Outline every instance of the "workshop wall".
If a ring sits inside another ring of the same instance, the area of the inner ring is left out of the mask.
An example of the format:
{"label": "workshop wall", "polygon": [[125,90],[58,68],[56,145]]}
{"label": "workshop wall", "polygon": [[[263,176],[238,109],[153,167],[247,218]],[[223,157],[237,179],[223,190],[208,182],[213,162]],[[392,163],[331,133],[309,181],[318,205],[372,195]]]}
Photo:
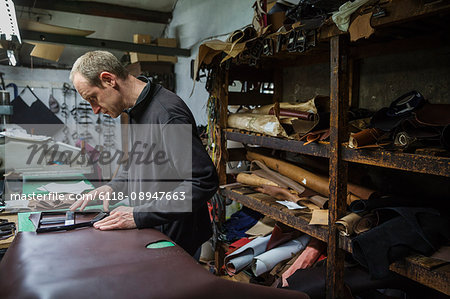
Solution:
{"label": "workshop wall", "polygon": [[[450,64],[450,48],[442,48],[409,52],[368,58],[361,61],[360,76],[359,107],[376,111],[383,107],[389,106],[391,102],[401,95],[412,90],[420,91],[431,103],[450,103],[450,95],[447,87],[450,85],[450,78],[447,71]],[[283,97],[284,101],[304,101],[311,98],[317,94],[329,94],[330,85],[329,70],[329,63],[310,66],[284,68]]]}
{"label": "workshop wall", "polygon": [[245,26],[251,24],[253,16],[253,11],[252,6],[255,1],[249,0],[230,0],[226,1],[214,0],[179,0],[173,12],[173,20],[169,25],[166,32],[168,37],[177,39],[181,48],[191,48],[191,57],[179,57],[178,62],[175,66],[176,82],[176,92],[187,104],[192,111],[198,125],[206,125],[207,121],[206,108],[207,100],[209,96],[205,88],[204,82],[196,82],[194,91],[191,97],[190,96],[193,86],[193,81],[190,77],[191,60],[195,59],[198,52],[198,48],[201,43],[211,38],[225,40],[228,34]]}
{"label": "workshop wall", "polygon": [[[82,112],[79,110],[74,111],[74,108],[79,107],[81,102],[88,103],[75,92],[69,78],[70,70],[42,69],[33,69],[22,67],[13,67],[0,65],[0,72],[4,73],[5,84],[13,83],[17,85],[19,95],[27,105],[31,106],[37,99],[26,86],[29,86],[40,101],[49,107],[49,98],[51,94],[58,103],[61,108],[64,102],[67,107],[67,117],[64,113],[62,108],[55,114],[63,123],[68,125],[68,129],[67,134],[61,130],[53,136],[54,139],[74,146],[78,138],[86,138],[87,142],[92,145],[101,144],[108,150],[121,149],[121,143],[120,122],[119,118],[113,120],[109,117],[94,115],[91,109]],[[112,165],[101,165],[104,179],[109,179],[117,166],[117,162]],[[11,101],[15,98],[13,87],[9,87],[10,97]],[[64,83],[68,84],[69,88],[65,93],[63,87]],[[91,124],[79,124],[84,121]],[[100,129],[96,128],[98,124]]]}

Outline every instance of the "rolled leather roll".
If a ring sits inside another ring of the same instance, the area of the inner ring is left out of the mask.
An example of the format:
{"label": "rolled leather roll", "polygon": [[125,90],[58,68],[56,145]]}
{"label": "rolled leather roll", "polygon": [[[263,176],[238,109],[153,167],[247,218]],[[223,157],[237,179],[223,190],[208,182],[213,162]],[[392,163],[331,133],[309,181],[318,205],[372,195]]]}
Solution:
{"label": "rolled leather roll", "polygon": [[328,209],[328,202],[329,198],[318,195],[313,195],[315,196],[311,196],[308,200],[322,209]]}
{"label": "rolled leather roll", "polygon": [[362,217],[355,213],[351,213],[336,221],[337,230],[338,229],[341,235],[346,236],[350,236],[354,234],[354,228],[361,218]]}
{"label": "rolled leather roll", "polygon": [[267,179],[261,177],[255,174],[239,173],[236,178],[237,182],[245,184],[252,186],[261,186],[266,185],[273,186],[277,186],[279,185]]}
{"label": "rolled leather roll", "polygon": [[253,160],[251,164],[250,168],[252,172],[260,176],[270,180],[277,184],[281,187],[286,188],[290,188],[295,191],[299,194],[301,194],[305,191],[305,187],[296,182],[288,177],[284,176],[277,172],[270,169],[262,162],[258,160]]}
{"label": "rolled leather roll", "polygon": [[[327,176],[315,174],[300,167],[284,161],[252,152],[247,152],[247,159],[250,161],[257,160],[261,161],[270,168],[290,178],[308,188],[321,194],[327,197],[329,196],[329,180]],[[358,199],[369,199],[376,191],[367,188],[350,183],[348,183],[347,188],[350,193],[347,200],[351,202]]]}
{"label": "rolled leather roll", "polygon": [[384,133],[382,130],[375,128],[369,128],[356,133],[352,133],[349,140],[349,147],[357,149],[358,148],[369,145],[373,145],[376,144],[379,139]]}

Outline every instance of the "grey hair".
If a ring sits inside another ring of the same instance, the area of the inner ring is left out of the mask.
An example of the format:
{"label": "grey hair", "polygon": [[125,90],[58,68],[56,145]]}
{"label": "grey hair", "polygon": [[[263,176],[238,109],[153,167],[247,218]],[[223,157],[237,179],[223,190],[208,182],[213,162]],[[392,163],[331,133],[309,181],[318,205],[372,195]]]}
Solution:
{"label": "grey hair", "polygon": [[70,79],[73,83],[75,73],[80,73],[83,77],[87,79],[90,84],[95,86],[102,87],[100,78],[100,74],[105,71],[109,72],[115,75],[121,79],[126,79],[128,75],[128,71],[124,68],[118,59],[112,54],[110,52],[97,50],[86,53],[77,59],[74,64],[70,73]]}

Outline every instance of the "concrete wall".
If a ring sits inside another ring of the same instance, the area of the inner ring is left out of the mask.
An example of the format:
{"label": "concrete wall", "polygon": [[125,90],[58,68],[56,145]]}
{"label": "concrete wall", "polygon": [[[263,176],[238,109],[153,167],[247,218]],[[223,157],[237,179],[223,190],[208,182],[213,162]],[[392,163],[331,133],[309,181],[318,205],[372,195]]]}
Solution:
{"label": "concrete wall", "polygon": [[[13,83],[17,85],[20,96],[29,107],[38,99],[26,88],[27,84],[33,91],[42,103],[49,107],[49,98],[51,93],[60,106],[65,102],[68,108],[68,118],[65,117],[61,109],[55,114],[61,121],[67,125],[69,134],[65,135],[61,130],[52,137],[58,141],[65,141],[74,146],[76,141],[76,134],[80,138],[82,134],[91,133],[93,139],[88,143],[94,146],[96,144],[104,144],[106,132],[114,134],[113,139],[116,148],[121,148],[121,143],[120,122],[119,118],[113,120],[114,124],[110,126],[106,127],[103,115],[100,117],[101,125],[101,133],[95,130],[99,116],[90,111],[86,113],[93,124],[83,125],[77,124],[74,117],[70,112],[74,107],[79,107],[80,102],[87,102],[82,99],[79,94],[72,91],[68,93],[64,96],[62,87],[65,82],[72,86],[69,79],[70,70],[40,69],[33,69],[22,67],[15,67],[0,65],[0,72],[5,73],[5,84]],[[102,166],[104,178],[108,178],[111,174],[111,170],[109,165]],[[10,99],[13,100],[14,96],[13,88],[6,88],[10,93]],[[112,172],[117,165],[113,164]]]}
{"label": "concrete wall", "polygon": [[190,77],[190,68],[191,60],[195,59],[198,52],[199,45],[204,41],[212,37],[224,40],[232,32],[251,23],[253,17],[252,0],[229,0],[225,1],[215,0],[179,0],[173,12],[173,20],[169,25],[167,29],[167,37],[177,38],[180,47],[191,49],[191,57],[179,57],[178,62],[175,66],[176,80],[176,92],[187,104],[192,111],[198,125],[204,125],[207,123],[206,106],[208,95],[204,83],[196,82],[194,91],[191,97],[190,96],[193,86],[193,81]]}
{"label": "concrete wall", "polygon": [[[450,103],[450,92],[448,88],[450,81],[449,71],[450,65],[450,48],[443,48],[424,50],[367,58],[361,61],[360,70],[360,80],[359,107],[376,111],[383,107],[389,106],[391,102],[401,95],[412,90],[420,91],[431,103]],[[285,101],[303,101],[312,97],[317,94],[329,95],[330,83],[329,64],[319,64],[310,66],[285,68],[283,74],[283,97]]]}

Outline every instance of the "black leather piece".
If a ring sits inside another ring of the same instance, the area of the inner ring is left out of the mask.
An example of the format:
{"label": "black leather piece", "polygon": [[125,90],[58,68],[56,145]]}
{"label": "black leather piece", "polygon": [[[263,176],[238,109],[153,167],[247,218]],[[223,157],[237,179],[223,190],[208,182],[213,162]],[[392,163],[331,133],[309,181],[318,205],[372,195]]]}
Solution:
{"label": "black leather piece", "polygon": [[[379,280],[372,280],[367,272],[361,267],[346,267],[344,270],[344,282],[350,289],[351,293],[355,296],[371,289],[393,288],[398,289],[406,289],[410,282],[408,279],[393,273],[387,278]],[[287,279],[289,286],[285,289],[295,290],[307,293],[312,299],[326,298],[326,267],[313,267],[315,268],[303,269],[299,269]]]}
{"label": "black leather piece", "polygon": [[49,298],[184,298],[263,298],[309,298],[303,293],[229,281],[216,277],[196,263],[194,259],[178,246],[155,249],[146,249],[147,244],[163,240],[169,240],[165,235],[153,229],[105,231],[100,231],[93,228],[85,228],[72,231],[38,234],[31,232],[23,232],[18,234],[0,264],[0,298]]}
{"label": "black leather piece", "polygon": [[374,114],[372,118],[370,123],[371,127],[380,129],[384,131],[390,131],[399,125],[403,121],[409,118],[413,118],[413,112],[421,108],[426,102],[421,93],[415,91],[411,91],[401,96],[392,102],[388,108],[386,107],[381,109]]}
{"label": "black leather piece", "polygon": [[380,219],[388,219],[380,225],[365,233],[360,234],[352,240],[352,250],[354,259],[367,268],[374,279],[379,279],[384,278],[389,275],[389,264],[400,259],[415,251],[425,255],[431,255],[442,244],[450,240],[450,234],[448,230],[449,224],[446,218],[442,217],[438,211],[433,209],[397,207],[398,208],[387,208],[377,210]]}
{"label": "black leather piece", "polygon": [[[33,128],[35,134],[48,135],[50,136],[54,134],[58,131],[63,128],[63,122],[54,114],[50,110],[47,106],[38,99],[29,107],[23,100],[20,95],[11,102],[14,112],[11,118],[11,122],[19,125],[30,133]],[[37,128],[35,124],[40,124]]]}
{"label": "black leather piece", "polygon": [[349,206],[349,210],[354,213],[359,213],[371,211],[375,209],[383,208],[388,207],[424,207],[429,206],[426,204],[431,204],[430,200],[425,200],[418,198],[405,197],[395,196],[383,196],[379,198],[370,199],[366,200],[357,200],[352,202]]}

